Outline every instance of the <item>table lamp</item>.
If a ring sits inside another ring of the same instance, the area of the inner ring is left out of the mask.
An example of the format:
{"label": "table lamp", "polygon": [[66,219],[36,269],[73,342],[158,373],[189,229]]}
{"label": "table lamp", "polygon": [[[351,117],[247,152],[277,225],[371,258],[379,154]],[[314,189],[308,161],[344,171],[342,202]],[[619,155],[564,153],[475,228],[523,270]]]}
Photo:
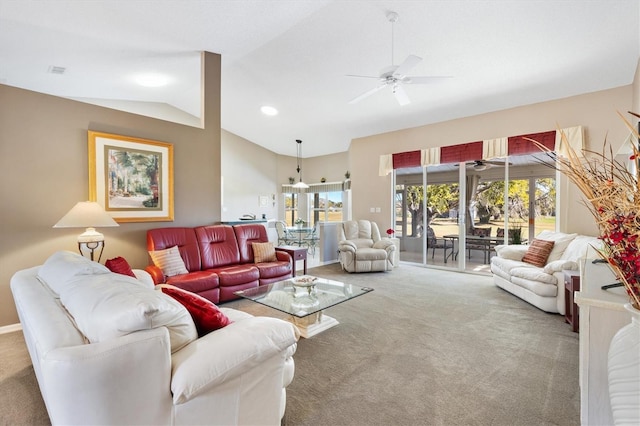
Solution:
{"label": "table lamp", "polygon": [[104,210],[97,202],[85,201],[79,202],[52,227],[57,228],[86,228],[86,231],[78,236],[78,248],[81,255],[84,255],[83,248],[90,253],[90,257],[93,262],[94,259],[94,252],[100,248],[98,259],[99,263],[104,247],[104,235],[94,229],[97,227],[112,227],[120,225],[108,214]]}

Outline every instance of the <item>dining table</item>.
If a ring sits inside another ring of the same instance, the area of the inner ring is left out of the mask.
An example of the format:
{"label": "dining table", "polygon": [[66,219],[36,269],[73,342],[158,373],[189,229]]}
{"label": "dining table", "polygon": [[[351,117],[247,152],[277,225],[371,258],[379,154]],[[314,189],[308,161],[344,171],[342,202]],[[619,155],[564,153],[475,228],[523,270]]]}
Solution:
{"label": "dining table", "polygon": [[[485,236],[465,235],[466,245],[472,245],[474,250],[482,250],[484,257],[484,263],[488,264],[490,260],[491,252],[495,249],[495,245],[504,244],[504,237],[490,236]],[[447,234],[443,235],[444,257],[444,262],[445,264],[450,257],[453,261],[457,259],[460,245],[455,242],[459,240],[459,234]],[[509,237],[509,244],[513,244],[513,239]],[[523,239],[523,244],[527,241]],[[447,254],[448,249],[450,252]]]}
{"label": "dining table", "polygon": [[292,234],[297,235],[297,241],[293,242],[301,246],[306,243],[305,242],[304,238],[310,233],[313,231],[313,227],[301,227],[296,226],[292,227],[288,227],[287,230]]}

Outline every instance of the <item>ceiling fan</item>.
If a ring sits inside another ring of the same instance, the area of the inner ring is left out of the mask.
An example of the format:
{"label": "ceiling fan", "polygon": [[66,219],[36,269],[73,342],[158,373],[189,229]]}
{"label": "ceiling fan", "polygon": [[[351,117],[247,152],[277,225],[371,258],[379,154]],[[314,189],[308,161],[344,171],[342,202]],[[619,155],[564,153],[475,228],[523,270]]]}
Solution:
{"label": "ceiling fan", "polygon": [[[472,168],[476,171],[482,171],[492,167],[499,166],[505,166],[505,161],[480,160],[475,160],[466,162],[467,168]],[[457,162],[454,166],[458,166]],[[510,162],[509,165],[513,165]]]}
{"label": "ceiling fan", "polygon": [[423,59],[415,55],[410,55],[399,65],[393,65],[393,25],[397,22],[399,15],[392,11],[387,13],[386,17],[392,25],[392,49],[391,53],[392,65],[382,69],[379,76],[351,75],[347,75],[348,77],[371,78],[379,81],[377,86],[352,99],[348,104],[354,104],[362,100],[387,87],[391,87],[393,94],[400,105],[410,104],[410,100],[402,86],[404,84],[427,84],[439,80],[449,78],[449,76],[408,76],[407,72],[418,64]]}

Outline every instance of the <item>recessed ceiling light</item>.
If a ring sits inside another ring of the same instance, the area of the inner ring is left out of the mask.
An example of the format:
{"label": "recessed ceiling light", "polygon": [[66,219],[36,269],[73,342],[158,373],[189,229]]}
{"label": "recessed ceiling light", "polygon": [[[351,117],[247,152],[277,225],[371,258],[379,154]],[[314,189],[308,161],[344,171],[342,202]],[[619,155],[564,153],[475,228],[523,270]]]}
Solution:
{"label": "recessed ceiling light", "polygon": [[161,74],[154,74],[148,73],[150,74],[141,74],[136,76],[135,79],[136,83],[142,86],[147,87],[159,87],[167,85],[169,82],[169,77]]}
{"label": "recessed ceiling light", "polygon": [[278,110],[275,108],[271,106],[262,106],[261,108],[261,112],[266,115],[270,116],[274,116],[278,114]]}
{"label": "recessed ceiling light", "polygon": [[57,66],[53,66],[53,65],[48,67],[48,72],[52,74],[56,74],[61,75],[65,73],[66,69],[65,67]]}

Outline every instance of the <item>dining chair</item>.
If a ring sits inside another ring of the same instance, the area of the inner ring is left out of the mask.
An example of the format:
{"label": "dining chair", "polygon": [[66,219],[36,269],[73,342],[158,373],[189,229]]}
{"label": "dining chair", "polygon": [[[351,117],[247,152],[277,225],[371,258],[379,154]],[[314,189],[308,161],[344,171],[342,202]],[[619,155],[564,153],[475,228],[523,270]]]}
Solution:
{"label": "dining chair", "polygon": [[436,249],[443,249],[443,259],[446,259],[446,251],[447,247],[446,247],[444,239],[438,239],[433,228],[429,225],[427,225],[427,249],[432,249],[432,259],[434,259]]}
{"label": "dining chair", "polygon": [[[468,250],[468,258],[471,259],[471,250],[478,250],[483,252],[484,262],[487,263],[487,258],[489,253],[492,248],[490,242],[478,242],[474,243],[473,241],[467,241],[466,247]],[[470,235],[480,237],[490,237],[492,227],[486,228],[473,228],[470,233]]]}
{"label": "dining chair", "polygon": [[275,226],[277,231],[278,237],[278,245],[291,245],[297,242],[296,236],[292,235],[289,231],[284,221],[276,221]]}

